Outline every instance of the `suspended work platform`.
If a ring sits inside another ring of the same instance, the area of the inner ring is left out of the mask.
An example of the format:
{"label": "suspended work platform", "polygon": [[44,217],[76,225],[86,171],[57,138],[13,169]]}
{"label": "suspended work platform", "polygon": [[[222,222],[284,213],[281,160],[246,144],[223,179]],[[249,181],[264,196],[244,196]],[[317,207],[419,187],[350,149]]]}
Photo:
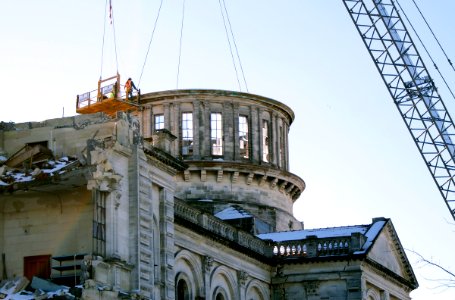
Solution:
{"label": "suspended work platform", "polygon": [[78,95],[77,94],[76,108],[76,112],[82,114],[90,114],[99,112],[103,112],[110,116],[115,116],[118,111],[128,111],[137,109],[140,97],[140,93],[136,92],[133,93],[132,97],[128,98],[126,93],[122,93],[122,89],[123,85],[120,85],[120,76],[118,73],[117,75],[98,81],[98,89]]}

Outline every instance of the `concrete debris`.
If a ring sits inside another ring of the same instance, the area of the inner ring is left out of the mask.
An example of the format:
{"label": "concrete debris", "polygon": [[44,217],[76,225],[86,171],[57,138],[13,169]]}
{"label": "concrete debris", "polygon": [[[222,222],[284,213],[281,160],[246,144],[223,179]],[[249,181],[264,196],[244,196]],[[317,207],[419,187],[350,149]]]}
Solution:
{"label": "concrete debris", "polygon": [[81,164],[77,158],[73,157],[63,157],[57,160],[51,159],[33,165],[28,169],[11,168],[6,165],[0,166],[0,192],[2,191],[2,187],[5,189],[14,185],[19,184],[23,185],[32,182],[41,182],[58,180],[59,176],[80,166]]}
{"label": "concrete debris", "polygon": [[3,296],[6,295],[15,294],[23,289],[29,284],[29,280],[25,277],[16,277],[16,278],[9,280],[4,280],[0,282],[0,299],[7,299]]}
{"label": "concrete debris", "polygon": [[32,278],[31,287],[36,290],[41,290],[45,292],[54,292],[59,290],[62,289],[62,286],[58,285],[46,280],[42,279],[38,277],[35,276]]}
{"label": "concrete debris", "polygon": [[7,280],[0,282],[0,299],[5,300],[41,300],[45,299],[64,300],[72,300],[79,299],[82,294],[82,287],[75,287],[71,288],[64,286],[57,285],[49,281],[36,277],[32,277],[32,282],[29,286],[30,281],[25,277],[18,277],[13,279]]}
{"label": "concrete debris", "polygon": [[47,280],[33,276],[31,284],[27,277],[18,277],[10,280],[4,280],[0,282],[0,300],[42,300],[46,299],[61,300],[75,300],[79,299],[90,300],[106,300],[129,299],[140,300],[144,298],[136,292],[128,293],[114,288],[110,285],[100,284],[91,279],[86,280],[84,284],[73,287],[69,287],[55,284]]}

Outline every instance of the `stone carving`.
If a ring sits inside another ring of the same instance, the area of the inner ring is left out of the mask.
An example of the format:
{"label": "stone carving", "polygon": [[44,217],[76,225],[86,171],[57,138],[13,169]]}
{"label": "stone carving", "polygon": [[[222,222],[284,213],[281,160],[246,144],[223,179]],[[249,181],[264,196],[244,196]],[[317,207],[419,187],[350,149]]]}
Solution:
{"label": "stone carving", "polygon": [[213,264],[213,258],[209,256],[205,256],[204,259],[203,263],[205,271],[208,272],[210,272],[212,268]]}
{"label": "stone carving", "polygon": [[242,270],[241,270],[237,272],[239,282],[241,285],[245,285],[246,281],[248,277],[248,273]]}

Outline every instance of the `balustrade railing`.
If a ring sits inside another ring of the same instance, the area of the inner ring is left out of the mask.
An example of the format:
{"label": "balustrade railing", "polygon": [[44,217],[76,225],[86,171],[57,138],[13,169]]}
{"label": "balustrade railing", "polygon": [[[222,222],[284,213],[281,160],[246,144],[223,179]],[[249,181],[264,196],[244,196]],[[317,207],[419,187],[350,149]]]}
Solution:
{"label": "balustrade railing", "polygon": [[304,239],[275,242],[268,240],[262,240],[248,233],[238,229],[209,214],[203,212],[188,205],[183,201],[179,200],[175,200],[175,206],[174,211],[177,216],[203,228],[208,231],[212,232],[219,236],[266,257],[289,258],[306,257],[306,258],[344,255],[358,251],[363,244],[364,240],[364,236],[360,234],[355,234],[348,236],[332,238],[318,238],[315,236],[309,236]]}
{"label": "balustrade railing", "polygon": [[320,239],[314,238],[292,241],[286,241],[278,242],[273,245],[273,255],[280,257],[314,257],[331,256],[347,254],[351,252],[351,236],[334,239]]}
{"label": "balustrade railing", "polygon": [[242,231],[233,226],[228,224],[217,218],[211,215],[207,214],[189,206],[180,200],[175,200],[174,211],[177,216],[197,225],[226,239],[234,242],[257,253],[268,257],[272,256],[270,244],[248,233]]}

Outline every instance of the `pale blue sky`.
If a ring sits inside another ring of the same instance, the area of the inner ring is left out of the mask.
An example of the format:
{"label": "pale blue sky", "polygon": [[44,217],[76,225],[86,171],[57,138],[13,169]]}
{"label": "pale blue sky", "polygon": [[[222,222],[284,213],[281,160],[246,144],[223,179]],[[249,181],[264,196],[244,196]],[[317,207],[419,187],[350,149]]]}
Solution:
{"label": "pale blue sky", "polygon": [[[295,205],[294,212],[307,228],[363,224],[370,223],[373,217],[390,217],[404,247],[418,252],[454,270],[455,226],[439,192],[362,42],[341,0],[288,0],[282,1],[235,0],[226,2],[250,94],[258,94],[283,102],[294,110],[296,118],[290,129],[291,171],[305,180],[307,188]],[[107,23],[103,64],[101,56],[105,8],[105,1],[16,0],[0,2],[0,81],[3,87],[0,120],[17,122],[36,121],[74,115],[76,95],[95,89],[98,78],[114,75],[117,69],[115,58],[112,27]],[[218,1],[186,0],[179,81],[178,88],[205,88],[239,90],[223,25]],[[159,4],[158,0],[113,1],[119,72],[122,78],[131,77],[138,83]],[[140,87],[143,93],[176,88],[182,5],[182,0],[164,1]],[[453,38],[455,0],[420,1],[419,5],[453,61],[455,53]],[[408,253],[421,287],[411,295],[416,299],[455,299],[455,290],[433,289],[438,284],[427,279],[441,278],[440,274],[418,264],[416,257]],[[399,0],[430,47],[436,50],[410,0]],[[454,101],[438,82],[444,100],[450,111],[455,113]],[[437,65],[446,72],[447,79],[453,87],[454,75],[442,58]],[[432,64],[427,62],[431,75],[438,80]]]}

